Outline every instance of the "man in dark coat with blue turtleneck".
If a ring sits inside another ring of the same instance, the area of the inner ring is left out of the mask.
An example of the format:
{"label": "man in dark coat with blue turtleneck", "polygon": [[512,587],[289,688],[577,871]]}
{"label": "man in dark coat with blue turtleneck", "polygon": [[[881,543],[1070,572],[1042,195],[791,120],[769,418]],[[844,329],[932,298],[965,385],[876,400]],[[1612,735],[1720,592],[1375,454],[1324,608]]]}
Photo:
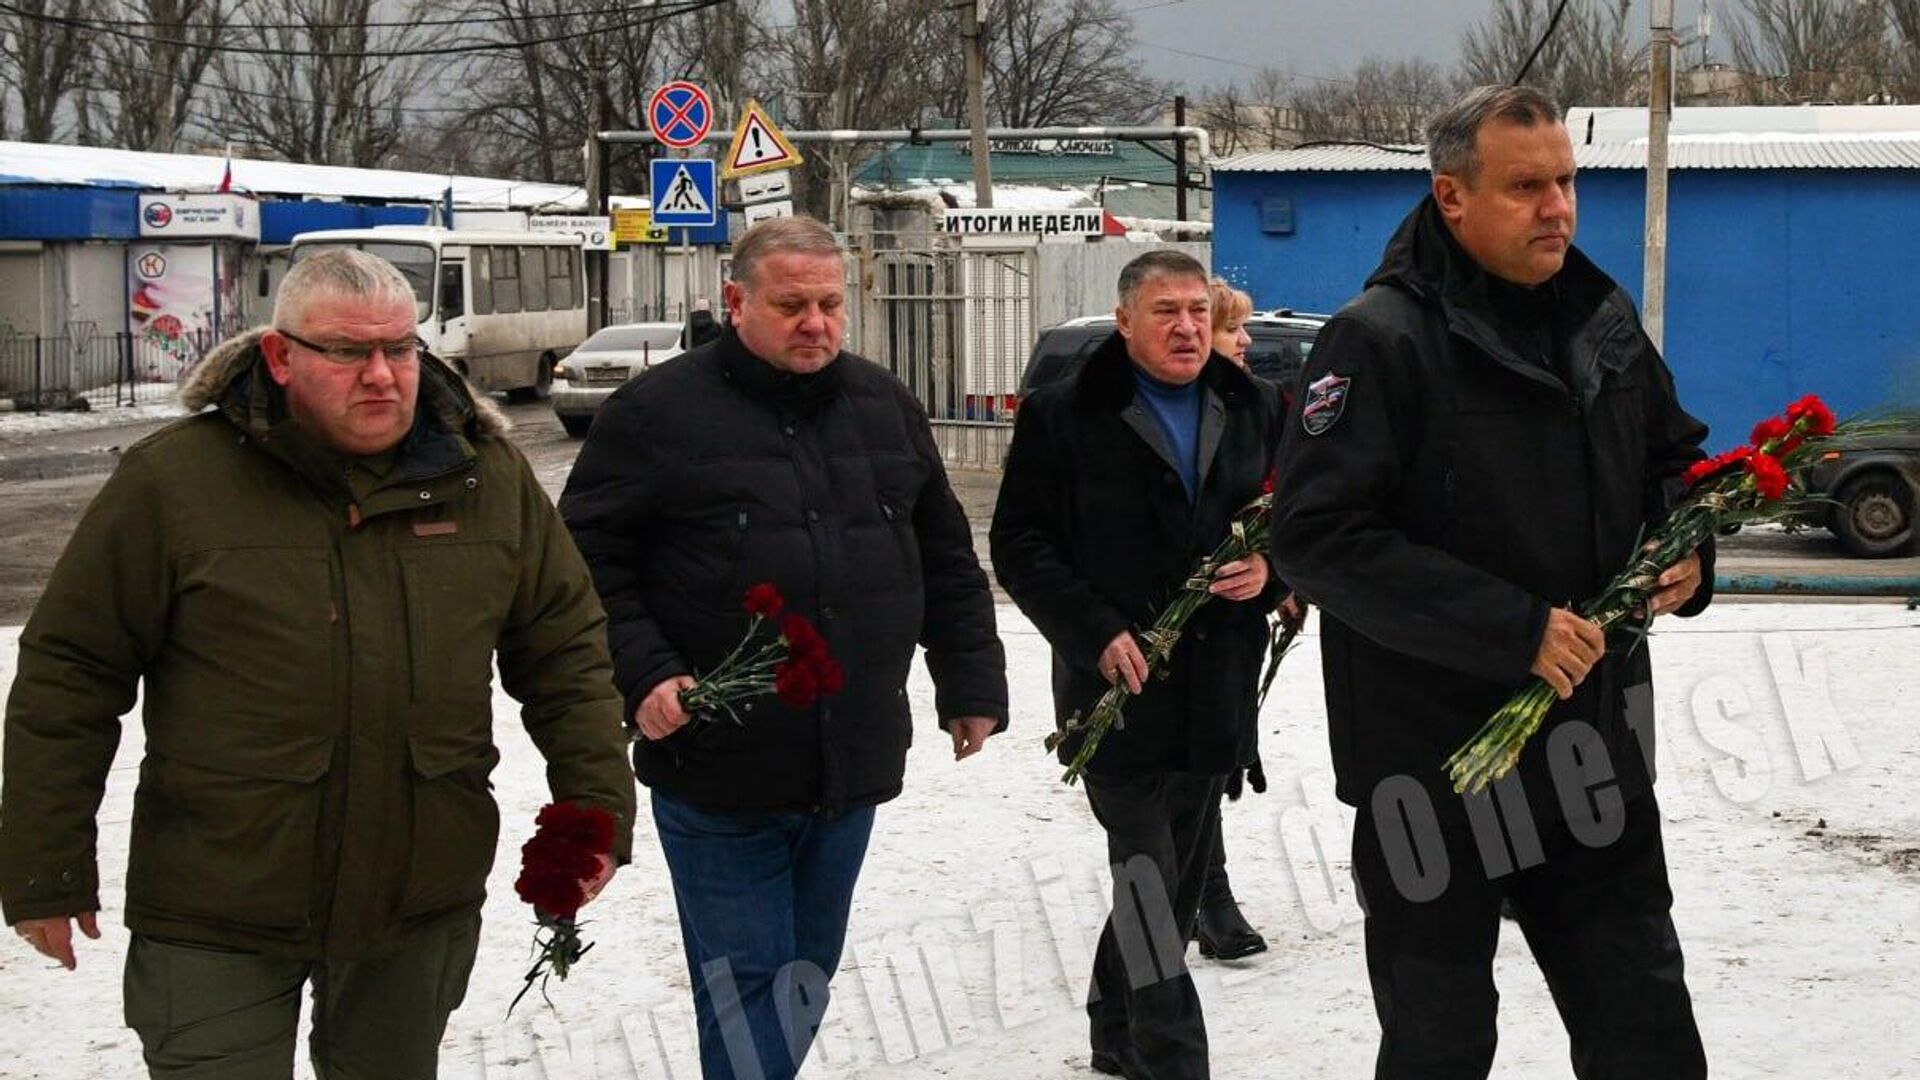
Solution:
{"label": "man in dark coat with blue turtleneck", "polygon": [[[1123,726],[1107,734],[1082,775],[1093,813],[1106,832],[1116,903],[1097,947],[1088,1006],[1093,1068],[1137,1080],[1204,1080],[1208,1075],[1207,1037],[1198,999],[1184,961],[1218,821],[1216,809],[1227,775],[1250,759],[1254,738],[1255,684],[1266,641],[1265,615],[1280,593],[1263,556],[1228,562],[1210,585],[1216,599],[1197,610],[1162,673],[1149,679],[1139,635],[1182,587],[1194,566],[1226,537],[1232,516],[1259,495],[1273,468],[1279,418],[1279,392],[1213,351],[1207,272],[1197,260],[1174,250],[1155,250],[1133,260],[1121,271],[1115,332],[1074,376],[1036,391],[1020,408],[991,532],[992,559],[999,581],[1052,645],[1055,718],[1087,711],[1114,682],[1131,690]],[[1079,750],[1077,736],[1059,748],[1063,763]]]}

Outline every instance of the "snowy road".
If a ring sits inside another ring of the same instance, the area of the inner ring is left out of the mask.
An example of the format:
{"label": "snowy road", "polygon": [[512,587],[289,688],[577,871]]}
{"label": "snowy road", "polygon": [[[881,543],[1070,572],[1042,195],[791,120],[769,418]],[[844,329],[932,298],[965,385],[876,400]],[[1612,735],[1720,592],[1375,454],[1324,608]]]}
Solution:
{"label": "snowy road", "polygon": [[[1920,616],[1895,605],[1727,604],[1692,622],[1665,621],[1655,639],[1667,845],[1692,990],[1718,1077],[1920,1077],[1920,816]],[[1013,666],[1015,729],[960,766],[928,722],[910,759],[907,795],[883,808],[857,902],[834,1007],[808,1078],[1089,1078],[1079,997],[1101,911],[1101,838],[1079,791],[1065,788],[1037,743],[1047,723],[1047,650],[1025,619],[1003,606],[1000,621]],[[1261,722],[1271,790],[1226,810],[1231,872],[1250,919],[1275,943],[1272,951],[1235,966],[1197,962],[1219,1079],[1348,1078],[1369,1074],[1375,1029],[1346,865],[1348,814],[1331,801],[1315,637],[1294,654]],[[510,1021],[501,1019],[523,969],[529,926],[510,890],[516,852],[543,797],[539,762],[504,696],[495,705],[506,759],[495,777],[506,821],[477,972],[444,1046],[442,1076],[462,1080],[687,1080],[694,1076],[687,984],[666,876],[648,823],[643,823],[636,858],[589,911],[599,947],[569,982],[553,986],[553,1011],[530,999]],[[0,1079],[139,1076],[138,1043],[119,1023],[120,905],[131,789],[141,741],[131,724],[100,815],[107,939],[83,944],[78,973],[58,972],[10,939],[0,945]],[[1506,934],[1497,971],[1503,996],[1498,1078],[1567,1076],[1565,1037],[1518,933]],[[11,683],[17,629],[0,630],[0,694]],[[912,691],[923,718],[931,708],[931,685],[917,672]]]}

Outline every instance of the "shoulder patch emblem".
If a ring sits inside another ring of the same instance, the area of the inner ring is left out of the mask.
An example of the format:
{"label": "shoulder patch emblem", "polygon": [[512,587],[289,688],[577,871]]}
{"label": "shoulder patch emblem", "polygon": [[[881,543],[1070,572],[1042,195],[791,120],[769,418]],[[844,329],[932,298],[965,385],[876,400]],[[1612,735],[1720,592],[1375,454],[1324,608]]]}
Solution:
{"label": "shoulder patch emblem", "polygon": [[1308,435],[1317,436],[1332,428],[1342,415],[1352,379],[1329,374],[1308,385],[1301,415],[1302,426]]}

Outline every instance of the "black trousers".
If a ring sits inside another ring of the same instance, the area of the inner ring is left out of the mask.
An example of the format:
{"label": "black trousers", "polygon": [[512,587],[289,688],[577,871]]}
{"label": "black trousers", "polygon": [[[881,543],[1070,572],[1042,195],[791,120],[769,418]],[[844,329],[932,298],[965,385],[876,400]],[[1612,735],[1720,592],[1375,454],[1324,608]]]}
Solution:
{"label": "black trousers", "polygon": [[1114,879],[1114,906],[1098,940],[1087,1007],[1092,1049],[1143,1066],[1150,1080],[1205,1080],[1209,1075],[1207,1039],[1200,1001],[1184,959],[1206,869],[1214,847],[1224,775],[1165,773],[1123,777],[1101,777],[1088,773],[1083,780],[1093,812],[1106,832]]}
{"label": "black trousers", "polygon": [[1216,802],[1212,824],[1215,840],[1211,848],[1203,880],[1200,904],[1201,910],[1235,902],[1227,872],[1220,804]]}
{"label": "black trousers", "polygon": [[1574,829],[1563,821],[1521,829],[1508,822],[1490,832],[1487,801],[1470,817],[1455,796],[1438,802],[1423,843],[1420,810],[1393,806],[1378,820],[1375,807],[1361,807],[1353,840],[1353,868],[1365,913],[1366,956],[1382,1034],[1375,1080],[1485,1080],[1495,1055],[1497,995],[1492,973],[1503,899],[1509,900],[1570,1037],[1573,1073],[1580,1080],[1697,1080],[1707,1075],[1705,1057],[1684,979],[1682,953],[1670,915],[1671,902],[1657,801],[1649,791]]}

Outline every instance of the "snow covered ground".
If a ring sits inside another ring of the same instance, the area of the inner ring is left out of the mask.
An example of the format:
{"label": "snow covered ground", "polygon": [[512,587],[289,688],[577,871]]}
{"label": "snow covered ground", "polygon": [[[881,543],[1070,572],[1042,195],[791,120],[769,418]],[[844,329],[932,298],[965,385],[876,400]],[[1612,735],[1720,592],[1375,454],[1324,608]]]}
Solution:
{"label": "snow covered ground", "polygon": [[151,420],[167,420],[187,415],[170,388],[164,393],[147,386],[141,389],[141,403],[134,405],[113,405],[109,390],[107,399],[88,411],[55,410],[37,413],[29,411],[0,413],[0,438],[15,437],[111,427]]}
{"label": "snow covered ground", "polygon": [[[1664,622],[1654,642],[1668,851],[1694,998],[1716,1076],[1920,1078],[1920,801],[1920,616],[1896,605],[1725,604],[1699,620]],[[1017,611],[1001,609],[1012,668],[1015,726],[974,759],[956,766],[944,738],[923,723],[903,797],[883,808],[854,912],[846,964],[810,1078],[1089,1078],[1080,997],[1102,909],[1102,841],[1080,791],[1064,787],[1038,742],[1048,723],[1046,646]],[[1233,881],[1251,920],[1274,942],[1272,951],[1233,966],[1197,961],[1217,1077],[1229,1080],[1368,1076],[1376,1034],[1346,865],[1348,813],[1332,801],[1315,638],[1309,635],[1289,662],[1261,723],[1271,790],[1229,806],[1225,816]],[[535,996],[503,1018],[525,965],[530,927],[510,888],[518,849],[543,798],[540,764],[504,696],[496,700],[505,760],[495,777],[506,823],[477,971],[444,1045],[442,1076],[462,1080],[685,1080],[695,1077],[687,984],[667,877],[645,813],[635,860],[587,912],[598,948],[544,1006]],[[120,751],[101,815],[107,937],[82,944],[79,972],[59,972],[9,938],[0,943],[0,1079],[140,1076],[138,1041],[119,1024],[119,971],[127,934],[117,925],[131,791],[141,742],[134,724]],[[1502,1037],[1496,1077],[1568,1077],[1565,1037],[1519,934],[1508,929],[1499,955]],[[0,630],[0,687],[11,683],[18,629]],[[912,689],[918,709],[931,710],[931,686],[917,673]]]}

